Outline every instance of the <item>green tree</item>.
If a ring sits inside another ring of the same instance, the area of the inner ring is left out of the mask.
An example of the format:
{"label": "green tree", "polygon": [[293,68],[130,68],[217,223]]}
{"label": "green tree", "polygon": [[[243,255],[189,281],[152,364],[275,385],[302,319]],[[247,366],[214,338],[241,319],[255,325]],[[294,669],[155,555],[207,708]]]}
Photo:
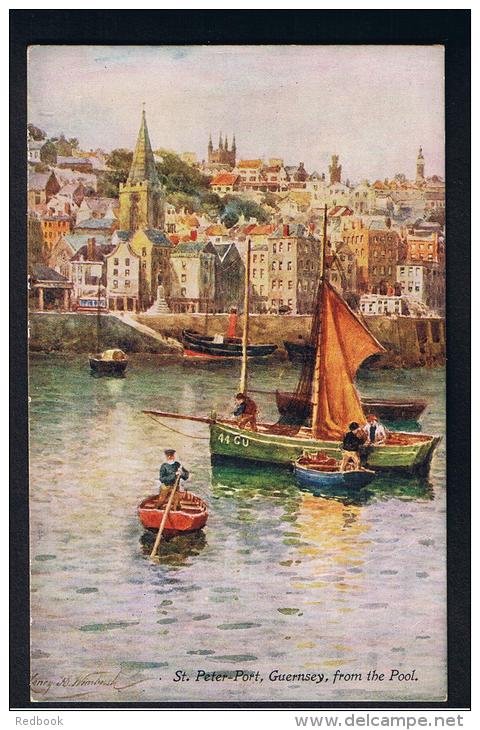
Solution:
{"label": "green tree", "polygon": [[57,151],[55,145],[51,140],[47,140],[47,142],[43,146],[40,151],[40,158],[42,162],[48,165],[55,165],[57,161]]}
{"label": "green tree", "polygon": [[171,152],[165,151],[159,151],[163,161],[156,163],[157,171],[161,180],[165,187],[167,193],[181,192],[193,195],[199,194],[202,190],[208,190],[210,179],[202,174],[199,170],[186,163],[177,155]]}
{"label": "green tree", "polygon": [[118,196],[119,184],[126,181],[132,164],[133,154],[131,151],[124,148],[117,148],[106,156],[106,165],[107,169],[98,176],[98,180],[97,189],[100,195],[107,197],[114,197]]}
{"label": "green tree", "polygon": [[227,196],[224,199],[224,209],[221,218],[226,227],[230,228],[237,223],[241,215],[247,218],[256,218],[259,223],[266,223],[269,219],[268,213],[257,203],[251,200],[235,196]]}
{"label": "green tree", "polygon": [[40,141],[46,139],[46,133],[42,129],[31,123],[27,123],[27,129],[32,139],[36,141]]}
{"label": "green tree", "polygon": [[440,224],[443,228],[445,225],[445,209],[441,208],[432,210],[427,218],[427,221],[432,222],[436,222]]}
{"label": "green tree", "polygon": [[57,156],[71,156],[72,152],[72,146],[66,139],[63,133],[62,133],[57,141],[55,141],[55,145],[57,152]]}

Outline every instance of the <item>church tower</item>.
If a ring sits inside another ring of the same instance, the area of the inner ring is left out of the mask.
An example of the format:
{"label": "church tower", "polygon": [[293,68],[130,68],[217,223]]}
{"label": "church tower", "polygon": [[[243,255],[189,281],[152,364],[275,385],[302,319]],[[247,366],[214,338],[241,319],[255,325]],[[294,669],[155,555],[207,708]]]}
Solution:
{"label": "church tower", "polygon": [[119,221],[121,229],[134,232],[139,229],[164,229],[164,210],[165,204],[164,191],[157,174],[153,152],[148,132],[145,109],[143,109],[140,128],[133,157],[131,168],[126,182],[119,185],[120,210]]}
{"label": "church tower", "polygon": [[339,157],[338,155],[332,155],[331,161],[331,165],[329,167],[330,181],[330,185],[341,182],[341,176],[342,166],[338,165]]}
{"label": "church tower", "polygon": [[416,163],[416,185],[423,184],[425,180],[425,174],[424,176],[425,168],[425,161],[423,156],[422,147],[420,147],[419,150]]}

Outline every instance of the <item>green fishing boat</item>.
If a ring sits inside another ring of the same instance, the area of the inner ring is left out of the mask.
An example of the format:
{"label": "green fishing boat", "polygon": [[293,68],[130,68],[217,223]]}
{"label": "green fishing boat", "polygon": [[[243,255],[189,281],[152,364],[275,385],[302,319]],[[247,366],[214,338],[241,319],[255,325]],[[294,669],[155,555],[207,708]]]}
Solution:
{"label": "green fishing boat", "polygon": [[[279,426],[259,426],[255,432],[240,429],[232,424],[216,421],[210,424],[210,449],[213,456],[253,461],[286,466],[290,468],[293,462],[303,454],[316,453],[320,451],[329,457],[342,458],[341,442],[323,439],[313,439],[309,429],[303,429],[295,435],[278,434]],[[368,460],[368,466],[376,470],[401,471],[413,474],[427,474],[432,456],[440,438],[427,435],[395,432],[395,441],[374,449]],[[404,437],[399,444],[399,436]]]}

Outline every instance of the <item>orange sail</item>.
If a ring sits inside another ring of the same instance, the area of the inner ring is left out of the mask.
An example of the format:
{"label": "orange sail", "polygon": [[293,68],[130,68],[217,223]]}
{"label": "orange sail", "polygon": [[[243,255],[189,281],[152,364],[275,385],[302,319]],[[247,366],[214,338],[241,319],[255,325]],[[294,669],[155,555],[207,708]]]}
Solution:
{"label": "orange sail", "polygon": [[385,351],[383,347],[360,321],[336,292],[328,283],[324,283],[322,290],[321,319],[315,376],[318,380],[315,390],[319,401],[313,404],[312,434],[314,438],[341,438],[351,421],[362,423],[365,419],[360,400],[353,381],[359,366],[368,356]]}

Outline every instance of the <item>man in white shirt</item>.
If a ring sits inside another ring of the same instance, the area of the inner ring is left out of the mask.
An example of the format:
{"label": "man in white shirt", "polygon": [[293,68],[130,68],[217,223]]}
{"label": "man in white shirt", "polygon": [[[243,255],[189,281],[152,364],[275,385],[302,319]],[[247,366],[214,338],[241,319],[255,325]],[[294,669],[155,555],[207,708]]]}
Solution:
{"label": "man in white shirt", "polygon": [[367,416],[367,422],[362,429],[366,436],[365,446],[379,446],[384,445],[387,436],[385,427],[380,423],[375,415],[371,414]]}

